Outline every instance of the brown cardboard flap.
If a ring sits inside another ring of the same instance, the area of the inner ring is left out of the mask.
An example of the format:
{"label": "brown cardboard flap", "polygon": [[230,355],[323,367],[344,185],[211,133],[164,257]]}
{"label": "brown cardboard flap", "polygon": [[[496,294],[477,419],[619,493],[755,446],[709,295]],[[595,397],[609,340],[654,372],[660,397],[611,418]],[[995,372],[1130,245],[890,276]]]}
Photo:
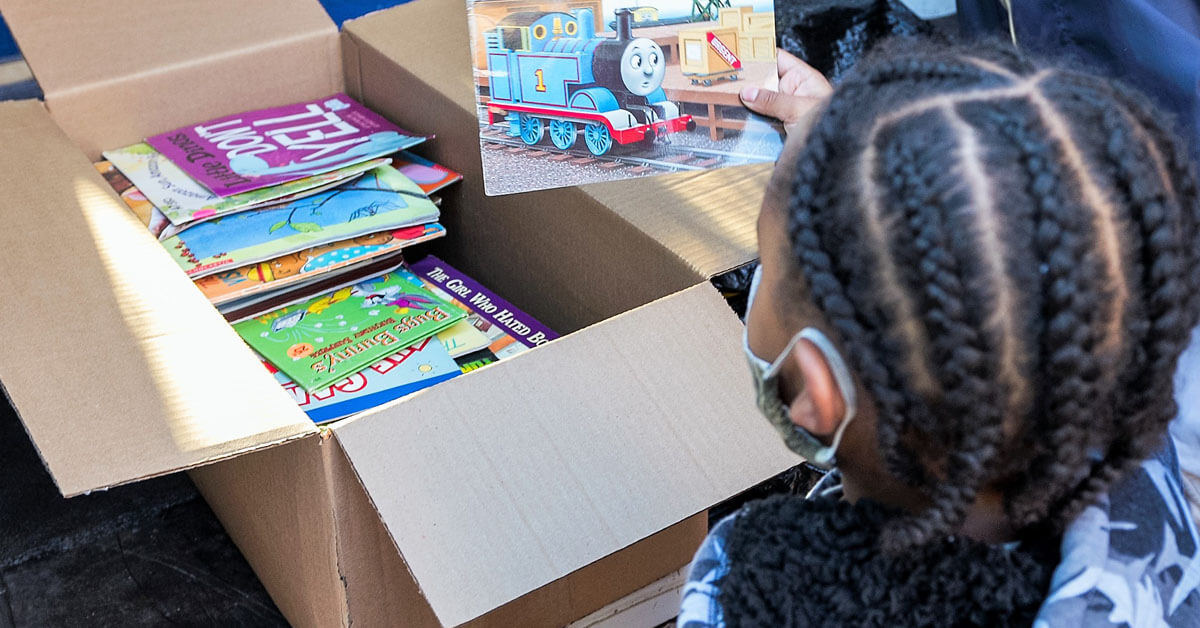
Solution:
{"label": "brown cardboard flap", "polygon": [[0,8],[45,95],[45,100],[57,123],[94,159],[100,151],[134,143],[151,134],[217,116],[324,96],[341,89],[337,28],[316,0],[212,0],[180,2],[149,0],[47,2],[43,0],[0,0]]}
{"label": "brown cardboard flap", "polygon": [[583,186],[583,190],[681,257],[702,276],[709,278],[758,258],[756,223],[762,199],[774,164],[762,164],[680,175],[669,175]]}
{"label": "brown cardboard flap", "polygon": [[315,428],[195,287],[36,101],[0,103],[0,218],[0,325],[5,331],[5,344],[0,353],[0,379],[63,494],[70,495],[184,468],[314,432]]}
{"label": "brown cardboard flap", "polygon": [[433,610],[444,625],[458,625],[688,517],[798,462],[757,412],[740,344],[741,324],[709,285],[699,285],[566,337],[538,349],[428,389],[411,398],[335,426],[334,431]]}
{"label": "brown cardboard flap", "polygon": [[[669,175],[583,186],[579,188],[608,207],[620,217],[665,246],[689,264],[700,276],[709,277],[757,258],[755,223],[771,166],[766,164],[692,174]],[[447,97],[452,104],[476,117],[475,91],[465,3],[454,0],[417,0],[348,22],[342,28],[354,47],[367,47],[395,61],[417,79]],[[357,82],[369,79],[356,74],[360,69],[350,58],[346,65],[347,83],[355,90]],[[479,155],[473,154],[475,169],[479,168]],[[475,143],[460,150],[475,150]],[[364,84],[358,91],[370,92]],[[353,46],[347,54],[356,54]]]}

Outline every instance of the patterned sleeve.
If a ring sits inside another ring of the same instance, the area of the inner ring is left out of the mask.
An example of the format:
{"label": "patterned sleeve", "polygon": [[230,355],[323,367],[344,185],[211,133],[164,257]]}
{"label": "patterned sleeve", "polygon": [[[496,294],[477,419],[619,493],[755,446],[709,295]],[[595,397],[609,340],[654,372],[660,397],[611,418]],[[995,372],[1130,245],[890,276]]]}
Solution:
{"label": "patterned sleeve", "polygon": [[720,582],[729,571],[728,557],[725,551],[726,540],[733,526],[734,520],[739,513],[735,512],[721,520],[711,531],[697,552],[690,566],[688,578],[683,590],[683,596],[680,613],[677,620],[677,628],[724,628],[723,612],[718,598]]}
{"label": "patterned sleeve", "polygon": [[1168,440],[1166,447],[1112,487],[1109,494],[1090,506],[1070,524],[1062,540],[1062,558],[1052,577],[1051,588],[1034,624],[1035,628],[1086,627],[1139,628],[1194,628],[1200,625],[1200,540],[1180,484],[1175,451]]}

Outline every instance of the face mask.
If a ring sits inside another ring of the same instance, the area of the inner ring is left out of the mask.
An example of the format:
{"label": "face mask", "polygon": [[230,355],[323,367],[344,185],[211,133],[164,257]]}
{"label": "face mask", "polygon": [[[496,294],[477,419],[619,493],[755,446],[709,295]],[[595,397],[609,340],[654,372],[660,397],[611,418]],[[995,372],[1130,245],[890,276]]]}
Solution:
{"label": "face mask", "polygon": [[[807,327],[793,336],[783,351],[774,361],[769,363],[753,353],[749,346],[748,331],[744,332],[743,345],[755,381],[758,407],[762,413],[779,432],[789,449],[801,456],[811,463],[824,467],[832,466],[835,454],[848,424],[856,415],[856,396],[852,378],[842,358],[830,340],[820,331],[812,327]],[[797,343],[802,339],[810,342],[820,350],[830,367],[846,410],[834,434],[831,444],[827,446],[814,436],[791,421],[787,407],[780,398],[778,378],[783,365]],[[756,270],[752,278],[747,307],[747,322],[761,277],[761,264]]]}

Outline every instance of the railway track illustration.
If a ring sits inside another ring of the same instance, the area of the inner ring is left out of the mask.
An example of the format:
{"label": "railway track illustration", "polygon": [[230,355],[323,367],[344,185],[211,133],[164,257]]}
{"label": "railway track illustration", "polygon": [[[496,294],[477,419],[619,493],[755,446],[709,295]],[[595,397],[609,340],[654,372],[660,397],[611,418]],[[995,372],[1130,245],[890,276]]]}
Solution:
{"label": "railway track illustration", "polygon": [[499,150],[533,159],[545,159],[553,161],[565,161],[579,165],[595,165],[601,168],[638,175],[654,172],[679,172],[703,170],[718,167],[741,165],[762,162],[761,158],[750,155],[733,154],[721,151],[684,146],[660,145],[656,147],[657,154],[652,158],[628,155],[613,152],[600,156],[595,155],[585,149],[572,149],[562,150],[548,144],[529,145],[518,137],[510,137],[503,125],[481,125],[480,137],[485,150]]}

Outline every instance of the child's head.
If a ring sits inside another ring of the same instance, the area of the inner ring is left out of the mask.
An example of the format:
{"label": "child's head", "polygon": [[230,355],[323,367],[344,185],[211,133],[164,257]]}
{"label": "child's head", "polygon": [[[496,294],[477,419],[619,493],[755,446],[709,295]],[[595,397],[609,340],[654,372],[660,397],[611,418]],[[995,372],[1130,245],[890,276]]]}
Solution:
{"label": "child's head", "polygon": [[[802,327],[817,327],[831,339],[855,378],[859,409],[836,453],[850,491],[908,507],[915,514],[889,527],[886,545],[900,549],[961,528],[970,505],[990,500],[1013,533],[1044,523],[1061,525],[1105,490],[1117,476],[1161,447],[1166,426],[1176,412],[1171,381],[1175,363],[1197,321],[1200,205],[1187,158],[1157,113],[1134,93],[1092,76],[1036,64],[1004,49],[924,49],[908,43],[876,53],[840,86],[807,137],[790,140],[765,198],[759,226],[763,281],[748,321],[749,346],[757,356],[772,361]],[[813,344],[801,341],[784,359],[779,392],[792,422],[829,443],[846,411],[828,361]]]}

